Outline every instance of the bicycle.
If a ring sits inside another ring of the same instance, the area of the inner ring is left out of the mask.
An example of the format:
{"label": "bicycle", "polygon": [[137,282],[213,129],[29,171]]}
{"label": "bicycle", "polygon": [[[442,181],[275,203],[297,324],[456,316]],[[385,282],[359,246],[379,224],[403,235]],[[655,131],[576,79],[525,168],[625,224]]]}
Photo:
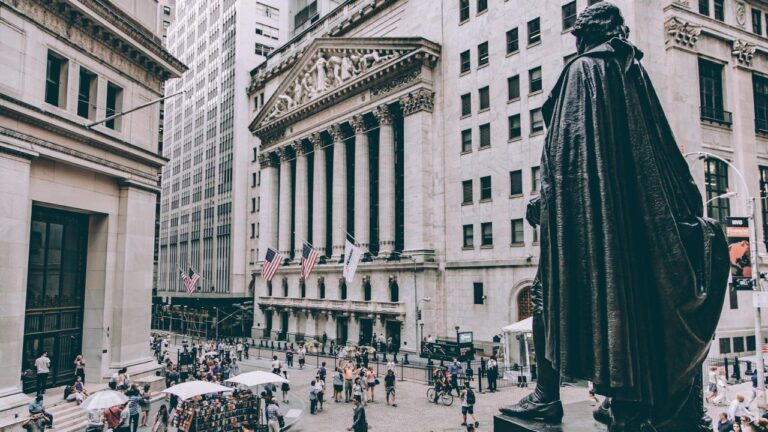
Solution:
{"label": "bicycle", "polygon": [[[445,390],[441,390],[439,394],[439,399],[443,404],[445,406],[451,406],[454,400],[454,396],[450,393],[446,392]],[[430,387],[427,391],[427,399],[431,402],[435,402],[435,389]]]}

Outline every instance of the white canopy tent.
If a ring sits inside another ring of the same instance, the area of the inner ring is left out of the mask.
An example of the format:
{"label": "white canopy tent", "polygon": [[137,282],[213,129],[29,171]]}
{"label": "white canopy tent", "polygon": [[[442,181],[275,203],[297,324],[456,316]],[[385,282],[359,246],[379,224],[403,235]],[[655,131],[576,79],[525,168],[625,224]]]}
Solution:
{"label": "white canopy tent", "polygon": [[240,384],[249,387],[253,387],[270,383],[288,383],[290,381],[276,374],[264,371],[251,371],[228,379],[224,382]]}
{"label": "white canopy tent", "polygon": [[[530,362],[530,348],[528,340],[532,335],[532,317],[527,318],[502,328],[504,339],[504,352],[505,368],[509,368],[515,363],[521,366],[529,366]],[[517,342],[513,345],[512,341]]]}
{"label": "white canopy tent", "polygon": [[182,401],[196,396],[213,393],[226,392],[232,392],[234,389],[214,383],[203,381],[191,381],[175,385],[161,392],[177,395]]}

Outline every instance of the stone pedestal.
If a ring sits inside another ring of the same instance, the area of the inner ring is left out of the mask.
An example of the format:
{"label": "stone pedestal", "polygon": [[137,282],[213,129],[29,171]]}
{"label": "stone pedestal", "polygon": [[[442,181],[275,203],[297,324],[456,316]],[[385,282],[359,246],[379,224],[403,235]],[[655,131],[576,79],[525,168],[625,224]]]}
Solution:
{"label": "stone pedestal", "polygon": [[524,420],[502,415],[496,415],[494,418],[494,432],[582,432],[586,431],[597,432],[607,432],[607,427],[594,420],[592,416],[592,412],[596,407],[588,402],[580,402],[564,405],[565,415],[562,423],[558,425],[551,425],[538,421]]}

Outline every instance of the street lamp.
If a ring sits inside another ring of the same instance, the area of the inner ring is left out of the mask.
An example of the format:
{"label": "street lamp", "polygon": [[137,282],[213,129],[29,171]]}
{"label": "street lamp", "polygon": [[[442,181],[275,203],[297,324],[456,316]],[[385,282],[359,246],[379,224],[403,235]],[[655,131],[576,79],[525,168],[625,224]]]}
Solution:
{"label": "street lamp", "polygon": [[219,328],[218,311],[218,307],[214,306],[215,314],[216,312],[215,331],[215,338],[218,343],[219,335]]}
{"label": "street lamp", "polygon": [[422,348],[421,340],[419,334],[419,321],[421,321],[421,337],[423,337],[423,325],[424,325],[422,317],[422,303],[431,301],[431,297],[424,297],[417,302],[416,326],[416,346]]}
{"label": "street lamp", "polygon": [[[743,186],[743,191],[746,196],[747,212],[747,216],[750,229],[750,259],[752,266],[752,287],[755,292],[762,292],[762,287],[760,281],[760,277],[757,247],[757,229],[755,215],[755,197],[749,195],[749,187],[742,173],[731,163],[727,160],[717,155],[707,152],[701,151],[685,153],[683,157],[696,156],[702,160],[708,158],[716,159],[724,163],[732,169],[738,176]],[[755,302],[755,334],[758,382],[758,389],[762,391],[765,404],[766,401],[765,386],[764,359],[762,348],[763,342],[761,321],[761,308],[759,302]],[[709,200],[705,203],[707,204],[716,198],[726,197],[737,195],[739,191],[734,191],[722,195]],[[706,213],[706,205],[705,204],[704,209]]]}

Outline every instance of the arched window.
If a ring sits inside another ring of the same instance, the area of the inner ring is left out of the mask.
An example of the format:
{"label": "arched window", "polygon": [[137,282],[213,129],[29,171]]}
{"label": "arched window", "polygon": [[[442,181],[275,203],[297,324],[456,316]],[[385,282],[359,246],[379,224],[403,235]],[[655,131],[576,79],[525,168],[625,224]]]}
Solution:
{"label": "arched window", "polygon": [[320,299],[325,299],[325,286],[324,279],[325,278],[322,277],[318,278],[318,294]]}
{"label": "arched window", "polygon": [[288,282],[286,277],[283,277],[282,280],[283,295],[284,297],[288,297]]}
{"label": "arched window", "polygon": [[346,300],[347,298],[347,287],[346,282],[344,278],[341,278],[340,281],[339,288],[340,300]]}
{"label": "arched window", "polygon": [[272,283],[271,281],[267,281],[266,288],[267,286],[267,296],[271,297],[273,295],[272,292]]}
{"label": "arched window", "polygon": [[523,320],[527,318],[532,316],[533,308],[531,298],[531,287],[529,286],[520,290],[520,291],[517,297],[517,303],[518,321]]}
{"label": "arched window", "polygon": [[371,301],[372,297],[372,290],[370,282],[370,277],[367,276],[363,278],[363,297],[364,301]]}

